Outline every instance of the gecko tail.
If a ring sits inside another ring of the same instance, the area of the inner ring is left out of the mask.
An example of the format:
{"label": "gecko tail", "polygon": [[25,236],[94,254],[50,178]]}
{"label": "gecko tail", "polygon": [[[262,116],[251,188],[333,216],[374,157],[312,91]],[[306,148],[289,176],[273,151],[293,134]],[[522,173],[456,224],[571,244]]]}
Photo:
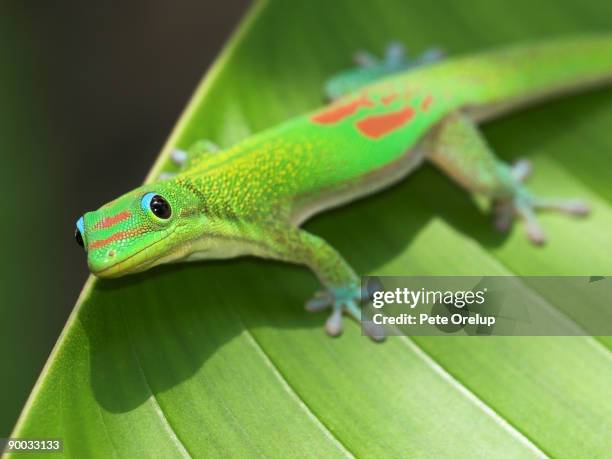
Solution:
{"label": "gecko tail", "polygon": [[440,61],[444,57],[444,53],[439,47],[430,47],[418,56],[412,58],[407,55],[403,46],[398,42],[390,42],[387,46],[384,57],[380,59],[365,51],[358,51],[354,57],[356,67],[341,72],[328,79],[324,87],[325,94],[329,99],[334,100],[348,94],[356,91],[360,88],[382,78],[414,68]]}

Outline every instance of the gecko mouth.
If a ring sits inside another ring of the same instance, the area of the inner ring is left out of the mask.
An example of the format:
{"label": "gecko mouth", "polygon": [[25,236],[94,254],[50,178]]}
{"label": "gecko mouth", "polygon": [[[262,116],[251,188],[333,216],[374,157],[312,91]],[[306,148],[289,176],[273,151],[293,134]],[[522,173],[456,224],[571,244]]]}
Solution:
{"label": "gecko mouth", "polygon": [[173,230],[160,239],[141,249],[124,259],[102,269],[96,271],[92,270],[92,274],[98,277],[108,278],[119,277],[124,274],[127,274],[143,270],[148,266],[152,264],[159,259],[161,255],[152,259],[148,259],[131,267],[124,271],[121,270],[124,266],[144,251],[148,250],[166,239],[174,233],[174,230]]}

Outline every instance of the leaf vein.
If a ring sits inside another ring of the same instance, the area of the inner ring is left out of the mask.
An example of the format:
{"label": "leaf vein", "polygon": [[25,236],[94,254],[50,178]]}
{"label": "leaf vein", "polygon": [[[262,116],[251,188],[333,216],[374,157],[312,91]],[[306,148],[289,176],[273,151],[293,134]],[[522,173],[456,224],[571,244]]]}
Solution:
{"label": "leaf vein", "polygon": [[182,457],[192,458],[185,445],[181,440],[163,411],[156,396],[151,387],[145,372],[132,341],[128,323],[121,305],[120,309],[126,333],[128,337],[129,345],[140,374],[145,385],[150,394],[149,401],[150,401],[154,411],[157,414],[164,429],[166,431],[177,448]]}
{"label": "leaf vein", "polygon": [[275,377],[289,395],[324,434],[342,453],[346,457],[354,458],[353,453],[342,443],[316,414],[312,410],[294,388],[289,383],[278,367],[255,338],[252,333],[241,321],[245,331],[246,338],[249,343],[260,356],[266,365],[272,372]]}
{"label": "leaf vein", "polygon": [[441,365],[413,340],[404,335],[401,335],[402,342],[427,364],[433,371],[476,406],[493,419],[493,421],[509,433],[509,434],[523,445],[537,457],[542,458],[548,458],[550,457],[532,440],[528,436],[498,413],[481,399],[462,382]]}

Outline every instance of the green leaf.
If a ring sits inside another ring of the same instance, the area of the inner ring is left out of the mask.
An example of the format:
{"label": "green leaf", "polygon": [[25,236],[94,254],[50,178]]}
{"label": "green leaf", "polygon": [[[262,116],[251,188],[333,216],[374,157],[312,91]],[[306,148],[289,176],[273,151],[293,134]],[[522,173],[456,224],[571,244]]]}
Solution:
{"label": "green leaf", "polygon": [[[61,437],[71,456],[331,456],[520,456],[603,457],[612,449],[611,342],[608,338],[510,337],[485,338],[447,337],[391,338],[379,346],[362,337],[356,324],[350,323],[341,339],[330,339],[322,333],[323,315],[306,315],[301,305],[318,285],[310,273],[299,267],[250,259],[164,267],[114,281],[89,280],[21,416],[13,437]],[[580,222],[553,215],[542,216],[551,242],[541,250],[528,244],[518,226],[507,238],[493,233],[489,220],[464,193],[428,165],[395,188],[316,218],[306,227],[327,239],[363,274],[482,274],[610,275],[612,246],[612,182],[603,163],[611,153],[612,90],[602,90],[567,98],[509,117],[484,128],[490,142],[507,159],[528,155],[535,163],[534,189],[548,194],[579,195],[593,201],[593,217]],[[351,65],[351,53],[360,48],[380,52],[389,40],[401,40],[414,52],[436,43],[453,54],[529,39],[611,27],[612,5],[593,0],[574,2],[518,0],[508,7],[487,2],[315,0],[291,3],[280,0],[257,4],[196,92],[149,177],[164,168],[169,150],[207,137],[225,146],[322,103],[321,86],[328,75]],[[187,51],[197,59],[197,46]]]}

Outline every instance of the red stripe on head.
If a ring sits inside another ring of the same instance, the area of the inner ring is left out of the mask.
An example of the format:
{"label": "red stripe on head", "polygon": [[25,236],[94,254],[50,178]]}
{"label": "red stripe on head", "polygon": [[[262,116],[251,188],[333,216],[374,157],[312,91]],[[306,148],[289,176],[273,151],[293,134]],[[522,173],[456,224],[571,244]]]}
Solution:
{"label": "red stripe on head", "polygon": [[89,250],[99,249],[113,242],[123,239],[128,239],[135,236],[142,234],[147,230],[144,226],[139,228],[131,229],[132,230],[119,231],[104,239],[94,241],[88,246]]}
{"label": "red stripe on head", "polygon": [[126,210],[112,216],[104,218],[104,219],[98,222],[94,225],[94,229],[102,229],[110,227],[128,218],[132,215],[130,211]]}
{"label": "red stripe on head", "polygon": [[381,137],[403,126],[413,118],[415,112],[413,108],[407,106],[407,108],[387,114],[377,115],[370,116],[360,120],[355,124],[361,133],[368,137],[376,139]]}
{"label": "red stripe on head", "polygon": [[316,123],[323,124],[332,124],[338,122],[347,117],[353,114],[361,107],[373,107],[374,105],[367,95],[363,94],[361,97],[343,105],[333,105],[329,108],[313,116],[311,120]]}

